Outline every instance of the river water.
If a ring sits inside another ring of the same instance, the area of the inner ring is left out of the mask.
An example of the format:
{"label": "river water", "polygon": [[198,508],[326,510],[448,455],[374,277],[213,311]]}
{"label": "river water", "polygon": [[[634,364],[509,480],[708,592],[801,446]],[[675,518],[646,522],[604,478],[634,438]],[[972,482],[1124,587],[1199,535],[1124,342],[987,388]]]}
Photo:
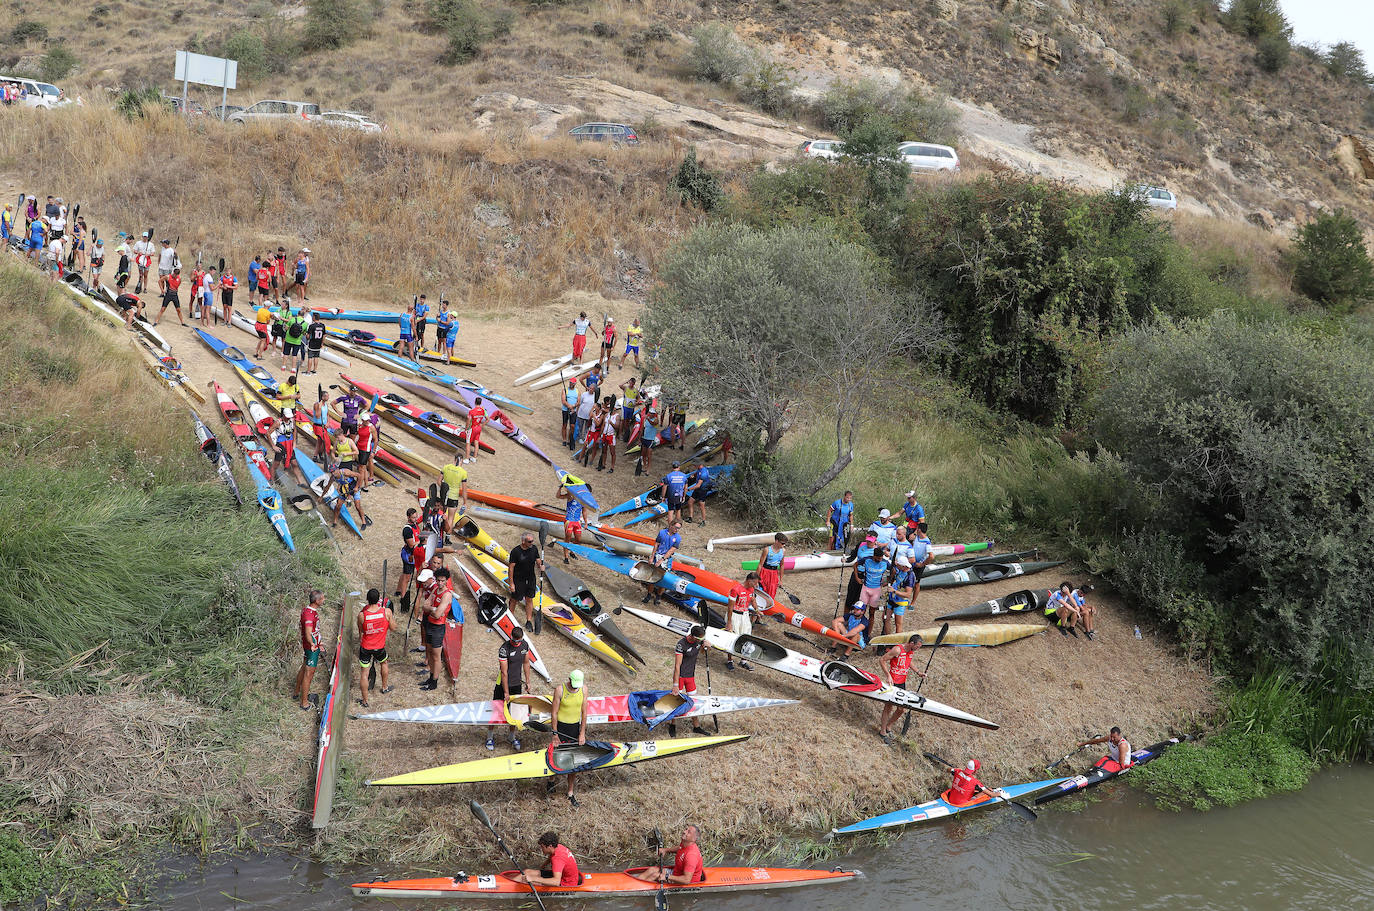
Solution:
{"label": "river water", "polygon": [[[825,865],[862,868],[867,878],[855,884],[729,896],[670,896],[672,909],[731,911],[886,911],[921,908],[925,911],[1030,911],[1184,909],[1194,911],[1340,911],[1374,908],[1374,766],[1353,766],[1324,770],[1301,792],[1205,813],[1157,811],[1132,789],[1117,781],[1096,790],[1102,799],[1076,812],[1048,808],[1031,824],[1003,809],[909,829],[884,847],[863,839],[846,843],[846,852]],[[191,868],[154,903],[171,911],[241,908],[311,911],[516,907],[513,902],[384,901],[352,897],[347,884],[359,878],[403,878],[406,871],[329,871],[317,864],[280,857],[252,857]],[[553,901],[550,908],[595,908],[611,911],[652,908],[652,898],[633,900]]]}

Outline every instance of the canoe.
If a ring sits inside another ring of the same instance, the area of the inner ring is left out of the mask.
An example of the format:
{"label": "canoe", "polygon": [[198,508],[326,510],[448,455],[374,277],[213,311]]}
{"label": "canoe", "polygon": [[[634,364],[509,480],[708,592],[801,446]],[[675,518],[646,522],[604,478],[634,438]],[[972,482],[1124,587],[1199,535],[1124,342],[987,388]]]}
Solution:
{"label": "canoe", "polygon": [[242,410],[217,382],[213,382],[213,390],[215,394],[216,402],[238,445],[258,467],[265,477],[270,477],[271,469],[256,441],[254,432],[245,419]]}
{"label": "canoe", "polygon": [[508,563],[510,558],[508,550],[496,541],[471,518],[464,513],[458,513],[453,520],[453,533],[473,546],[504,564]]}
{"label": "canoe", "polygon": [[[639,867],[620,872],[598,872],[584,874],[582,883],[575,887],[535,886],[540,895],[584,897],[644,896],[645,900],[660,889],[666,894],[686,894],[776,889],[852,881],[864,875],[859,871],[748,867],[706,867],[704,881],[685,885],[666,883],[661,885],[637,879],[634,875],[648,868]],[[485,897],[521,900],[530,898],[530,886],[514,881],[518,871],[510,870],[498,874],[383,881],[352,884],[354,895],[388,898],[444,898],[456,896]]]}
{"label": "canoe", "polygon": [[516,378],[512,383],[513,386],[519,386],[571,363],[572,355],[567,354],[546,361],[542,364]]}
{"label": "canoe", "polygon": [[597,361],[589,361],[580,364],[565,366],[556,371],[536,380],[530,384],[529,389],[534,390],[546,388],[559,384],[565,384],[570,380],[590,371]]}
{"label": "canoe", "polygon": [[249,474],[257,487],[257,500],[274,529],[285,545],[289,552],[295,553],[294,543],[282,508],[282,500],[280,495],[271,485],[251,456],[245,453],[245,458]]}
{"label": "canoe", "polygon": [[[521,725],[531,720],[552,724],[552,696],[538,695],[515,696],[507,703],[500,700],[490,700],[402,709],[358,716],[365,720],[394,722],[463,725],[502,725],[514,722]],[[797,704],[798,700],[745,697],[695,695],[666,693],[639,709],[643,723],[650,724],[669,714],[676,720]],[[653,694],[631,693],[586,699],[587,725],[638,723],[630,708],[631,698]]]}
{"label": "canoe", "polygon": [[190,410],[195,427],[199,449],[216,468],[218,475],[228,488],[238,507],[242,507],[243,500],[226,454],[216,438],[194,410]]}
{"label": "canoe", "polygon": [[[234,311],[231,315],[231,324],[257,339],[255,324],[238,313]],[[319,354],[320,358],[345,368],[350,367],[350,362],[345,358],[324,347]],[[283,342],[281,338],[271,340],[275,349],[280,352]]]}
{"label": "canoe", "polygon": [[999,725],[975,715],[930,699],[916,692],[886,683],[877,676],[841,661],[826,661],[821,671],[822,682],[830,689],[852,693],[892,705],[980,728],[990,730],[997,730]]}
{"label": "canoe", "polygon": [[[510,610],[505,599],[488,588],[462,564],[458,562],[457,567],[462,574],[477,604],[477,615],[480,622],[494,630],[506,641],[510,641],[512,632],[519,624]],[[532,669],[547,681],[551,681],[551,676],[534,644],[527,635],[526,640],[529,644],[531,664]]]}
{"label": "canoe", "polygon": [[[1036,798],[1034,802],[1037,806],[1066,797],[1101,784],[1129,771],[1131,769],[1122,769],[1104,755],[1088,772],[1064,780],[1052,789]],[[1191,734],[1166,740],[1132,752],[1133,768],[1148,763],[1156,758],[1169,748],[1179,743],[1195,739]]]}
{"label": "canoe", "polygon": [[600,507],[587,482],[581,478],[571,474],[554,463],[550,462],[558,478],[560,484],[587,509],[595,513],[599,511]]}
{"label": "canoe", "polygon": [[326,828],[331,814],[339,749],[342,745],[342,732],[346,719],[346,713],[339,709],[339,701],[349,699],[347,676],[341,669],[344,641],[349,619],[348,600],[359,596],[360,592],[351,592],[344,600],[336,641],[336,649],[327,692],[323,704],[317,740],[317,760],[312,815],[312,828]]}
{"label": "canoe", "polygon": [[[438,391],[407,380],[391,377],[390,382],[412,393],[441,408],[445,408],[466,419],[473,404],[466,400],[470,394],[461,386],[456,390],[466,401],[456,400]],[[491,426],[547,463],[552,464],[547,455],[503,412],[498,408],[487,416]]]}
{"label": "canoe", "polygon": [[369,786],[402,786],[435,785],[537,779],[633,764],[740,742],[749,739],[748,734],[685,738],[663,741],[606,742],[590,741],[584,744],[551,744],[543,749],[441,766],[365,782]]}
{"label": "canoe", "polygon": [[560,546],[566,548],[569,552],[619,574],[640,582],[645,582],[667,591],[720,604],[729,604],[729,597],[699,585],[676,571],[667,571],[650,563],[629,556],[602,551],[569,542],[561,542]]}
{"label": "canoe", "polygon": [[[466,511],[469,516],[486,521],[494,521],[520,528],[526,528],[538,532],[543,525],[547,536],[562,540],[567,537],[562,514],[551,510],[545,510],[547,518],[524,515],[470,503]],[[645,557],[651,555],[654,548],[652,539],[636,540],[645,536],[636,535],[632,538],[615,536],[614,532],[622,530],[589,522],[584,529],[589,532],[595,531],[614,539],[615,549]],[[678,553],[674,561],[700,566],[702,561],[698,558]],[[470,487],[469,500],[472,492]]]}
{"label": "canoe", "polygon": [[852,646],[852,642],[839,634],[834,629],[799,612],[784,606],[766,594],[762,589],[757,589],[755,596],[755,607],[765,615],[774,617],[789,625],[847,646]]}
{"label": "canoe", "polygon": [[950,587],[969,584],[978,584],[997,581],[1032,574],[1061,565],[1066,561],[1014,562],[994,562],[980,561],[965,568],[930,576],[925,576],[920,583],[923,589]]}
{"label": "canoe", "polygon": [[[851,835],[887,828],[932,821],[971,811],[995,806],[1004,802],[1002,798],[979,792],[969,802],[962,804],[953,804],[948,801],[949,791],[945,790],[938,798],[914,806],[873,817],[838,828],[832,829],[831,835]],[[1013,800],[1031,796],[1059,784],[1067,779],[1063,777],[1025,783],[1005,785],[1001,789]]]}
{"label": "canoe", "polygon": [[264,386],[269,388],[274,398],[278,393],[278,383],[265,368],[249,359],[240,349],[224,342],[202,329],[196,329],[195,333],[209,348],[230,364],[241,368]]}
{"label": "canoe", "polygon": [[1049,599],[1039,591],[1022,590],[933,618],[938,621],[974,619],[1016,613],[1043,617],[1043,611]]}
{"label": "canoe", "polygon": [[[837,568],[852,563],[845,554],[830,552],[806,554],[784,558],[783,567],[785,571],[804,571]],[[931,545],[930,554],[937,557],[952,556],[985,551],[993,542],[966,544]],[[746,570],[758,570],[759,560],[741,561],[741,569]],[[927,578],[931,569],[936,567],[927,567]]]}
{"label": "canoe", "polygon": [[[713,552],[715,546],[732,546],[765,545],[773,543],[777,532],[760,533],[709,539],[706,545],[707,552]],[[781,533],[791,538],[797,536],[824,534],[829,531],[829,527],[815,527],[800,529],[786,530]]]}
{"label": "canoe", "polygon": [[[946,646],[996,646],[1035,635],[1047,629],[1043,623],[1031,624],[981,624],[951,625],[941,645]],[[880,635],[869,639],[870,646],[881,646],[896,645],[906,642],[911,634],[920,634],[926,646],[932,646],[940,630],[934,626],[895,634]]]}
{"label": "canoe", "polygon": [[[633,677],[637,672],[636,668],[568,607],[539,592],[534,599],[535,608],[561,632],[576,644],[622,672]],[[509,578],[507,566],[469,544],[467,548],[470,555],[486,573],[504,588],[509,588]]]}
{"label": "canoe", "polygon": [[645,660],[618,626],[610,612],[605,610],[591,591],[582,581],[567,571],[546,562],[544,573],[553,592],[620,652],[633,658],[641,664],[646,664]]}
{"label": "canoe", "polygon": [[[297,446],[294,453],[295,459],[309,487],[324,503],[332,511],[341,496],[336,485],[332,484],[327,473]],[[351,512],[351,504],[345,504],[340,510],[340,518],[357,536],[362,537],[362,532]]]}

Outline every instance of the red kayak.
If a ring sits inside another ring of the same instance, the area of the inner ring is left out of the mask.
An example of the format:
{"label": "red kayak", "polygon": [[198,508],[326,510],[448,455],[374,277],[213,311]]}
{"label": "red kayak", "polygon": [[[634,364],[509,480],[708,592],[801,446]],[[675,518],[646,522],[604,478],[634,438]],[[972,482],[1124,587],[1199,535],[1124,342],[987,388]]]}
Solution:
{"label": "red kayak", "polygon": [[[381,405],[410,419],[431,432],[444,435],[459,443],[466,443],[467,438],[466,429],[458,426],[439,413],[422,408],[397,395],[354,379],[341,373],[339,378],[365,397],[372,398]],[[478,447],[482,452],[494,453],[495,449],[485,443],[479,441]]]}
{"label": "red kayak", "polygon": [[218,406],[236,441],[241,448],[261,471],[266,479],[274,478],[272,469],[255,437],[253,430],[239,405],[223,389],[215,380],[213,388]]}
{"label": "red kayak", "polygon": [[[770,597],[760,588],[756,591],[755,604],[762,614],[778,617],[788,624],[805,631],[831,639],[852,647],[852,642],[842,636],[833,629],[799,612],[783,606]],[[675,565],[674,572],[683,572]]]}
{"label": "red kayak", "polygon": [[[644,866],[620,872],[595,872],[583,874],[581,883],[576,886],[534,886],[540,895],[583,897],[648,896],[661,890],[667,893],[695,893],[763,890],[852,881],[864,875],[859,871],[747,867],[706,867],[704,881],[684,885],[642,881],[631,874],[644,872]],[[502,898],[519,900],[531,898],[531,886],[514,880],[518,871],[511,870],[497,874],[356,883],[351,886],[354,895],[393,898],[447,898],[455,896]]]}

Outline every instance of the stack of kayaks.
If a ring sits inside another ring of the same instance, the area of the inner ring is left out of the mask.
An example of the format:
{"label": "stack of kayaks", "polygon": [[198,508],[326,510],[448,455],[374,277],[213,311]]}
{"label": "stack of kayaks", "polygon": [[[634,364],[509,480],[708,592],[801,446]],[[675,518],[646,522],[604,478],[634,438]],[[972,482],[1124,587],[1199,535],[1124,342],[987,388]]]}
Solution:
{"label": "stack of kayaks", "polygon": [[227,456],[216,438],[194,410],[190,410],[193,420],[197,436],[199,449],[216,468],[219,477],[228,488],[237,506],[242,506],[242,498]]}
{"label": "stack of kayaks", "polygon": [[[391,377],[390,382],[428,401],[432,404],[449,410],[466,420],[475,400],[475,395],[463,387],[459,387],[455,390],[465,401],[458,401],[438,391],[407,380]],[[497,408],[488,415],[491,426],[547,463],[553,464],[547,456],[501,409]]]}
{"label": "stack of kayaks", "polygon": [[512,385],[518,386],[555,371],[571,363],[573,355],[567,354],[549,360],[513,380]]}
{"label": "stack of kayaks", "polygon": [[[860,871],[823,870],[753,867],[744,868],[706,867],[704,881],[685,885],[649,882],[634,877],[646,869],[641,867],[624,871],[586,873],[578,886],[535,886],[535,890],[541,895],[583,898],[638,896],[645,901],[661,890],[666,894],[688,894],[764,890],[846,882],[863,876]],[[384,898],[496,898],[528,900],[532,887],[514,879],[519,871],[510,870],[491,875],[477,875],[356,883],[351,887],[354,895]]]}
{"label": "stack of kayaks", "polygon": [[559,545],[578,556],[635,581],[647,583],[663,590],[688,597],[697,598],[719,604],[729,604],[729,597],[697,583],[685,574],[691,568],[681,568],[669,571],[646,561],[623,555],[607,552],[568,542],[563,542]]}
{"label": "stack of kayaks", "polygon": [[[599,725],[641,722],[652,726],[656,720],[671,715],[673,719],[689,719],[735,712],[797,704],[796,700],[653,692],[591,697],[586,700],[587,725]],[[532,720],[547,724],[552,722],[552,696],[522,695],[507,701],[493,700],[402,709],[359,716],[365,720],[478,726],[509,724],[519,727]],[[655,696],[646,709],[640,706],[638,719],[631,710],[631,700],[641,696]]]}
{"label": "stack of kayaks", "polygon": [[[806,554],[784,558],[783,569],[792,572],[836,568],[853,563],[846,554],[835,552],[825,552]],[[993,542],[977,542],[965,544],[932,545],[929,552],[934,556],[940,557],[982,552],[990,548]],[[741,568],[747,571],[758,569],[758,560],[741,561]],[[939,566],[927,567],[927,579],[933,569],[938,570]]]}

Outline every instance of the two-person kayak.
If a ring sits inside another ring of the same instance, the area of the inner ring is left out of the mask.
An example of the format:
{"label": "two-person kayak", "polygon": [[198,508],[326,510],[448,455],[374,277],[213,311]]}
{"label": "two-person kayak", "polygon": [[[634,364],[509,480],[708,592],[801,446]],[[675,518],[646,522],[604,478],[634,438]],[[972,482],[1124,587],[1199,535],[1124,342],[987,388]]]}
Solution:
{"label": "two-person kayak", "polygon": [[[852,881],[864,875],[859,871],[747,867],[706,867],[704,881],[688,884],[646,882],[634,876],[648,868],[638,867],[623,871],[586,873],[578,886],[533,886],[540,896],[589,898],[627,896],[652,896],[661,889],[666,895],[766,890]],[[385,898],[423,898],[478,897],[529,900],[532,887],[515,879],[519,871],[510,870],[495,874],[354,883],[351,888],[355,895]]]}

